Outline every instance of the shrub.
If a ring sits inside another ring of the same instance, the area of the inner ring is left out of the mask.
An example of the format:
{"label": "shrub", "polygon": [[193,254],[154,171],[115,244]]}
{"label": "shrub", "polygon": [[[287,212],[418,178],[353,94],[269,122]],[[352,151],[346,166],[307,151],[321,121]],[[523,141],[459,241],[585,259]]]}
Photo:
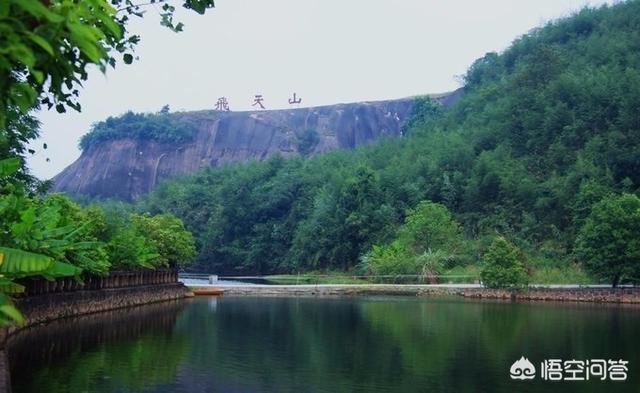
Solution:
{"label": "shrub", "polygon": [[497,236],[494,240],[483,257],[483,264],[481,276],[484,286],[490,288],[517,288],[526,286],[529,281],[529,276],[525,268],[523,255],[517,247],[501,236]]}
{"label": "shrub", "polygon": [[190,262],[195,253],[194,241],[190,232],[186,230],[181,220],[170,214],[153,215],[147,214],[131,214],[122,210],[114,210],[110,216],[108,222],[108,250],[111,263],[114,269],[125,270],[142,268],[153,269],[161,267],[172,267]]}
{"label": "shrub", "polygon": [[153,269],[158,267],[159,255],[156,248],[149,239],[139,232],[129,223],[128,225],[118,226],[112,234],[108,244],[108,252],[112,266],[114,270],[135,270],[141,268]]}
{"label": "shrub", "polygon": [[374,245],[371,251],[363,257],[362,262],[372,275],[399,275],[403,274],[420,275],[423,279],[428,278],[430,282],[435,282],[435,277],[455,258],[453,253],[460,243],[461,239],[459,226],[445,206],[440,204],[427,201],[423,201],[414,209],[408,210],[405,222],[398,231],[397,239],[385,245]]}
{"label": "shrub", "polygon": [[191,261],[195,254],[195,250],[194,241],[191,233],[185,229],[182,221],[174,216],[169,214],[163,214],[152,216],[148,214],[133,214],[131,219],[136,229],[141,233],[147,236],[159,255],[156,263],[163,266],[175,266],[179,264],[185,264]]}
{"label": "shrub", "polygon": [[415,259],[409,254],[404,246],[399,240],[397,240],[385,245],[374,245],[370,251],[362,257],[362,262],[366,269],[368,274],[375,275],[388,275],[415,274],[419,271],[415,263]]}

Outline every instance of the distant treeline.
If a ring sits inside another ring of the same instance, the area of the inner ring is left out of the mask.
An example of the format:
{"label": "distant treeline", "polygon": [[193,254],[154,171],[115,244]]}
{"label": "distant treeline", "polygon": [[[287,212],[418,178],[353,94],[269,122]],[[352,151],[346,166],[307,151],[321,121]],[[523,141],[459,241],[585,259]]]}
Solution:
{"label": "distant treeline", "polygon": [[[640,2],[632,2],[581,11],[574,16],[547,24],[519,38],[503,54],[489,53],[472,64],[465,76],[465,96],[447,111],[428,99],[422,100],[405,136],[352,151],[335,151],[320,157],[284,159],[277,156],[267,161],[205,169],[199,173],[165,182],[139,203],[138,208],[152,212],[169,212],[181,218],[196,237],[199,254],[194,269],[226,273],[264,273],[316,270],[346,270],[381,271],[386,255],[412,255],[423,258],[423,264],[408,265],[436,270],[474,265],[497,234],[521,248],[528,270],[581,268],[575,243],[593,205],[612,194],[639,193],[640,180]],[[412,226],[415,221],[434,226],[426,232],[423,227]],[[437,236],[449,233],[445,240]]]}

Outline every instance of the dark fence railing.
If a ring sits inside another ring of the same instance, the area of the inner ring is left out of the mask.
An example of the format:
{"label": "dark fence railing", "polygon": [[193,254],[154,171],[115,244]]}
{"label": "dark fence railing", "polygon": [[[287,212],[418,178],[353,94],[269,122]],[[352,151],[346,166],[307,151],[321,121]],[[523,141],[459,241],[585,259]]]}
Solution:
{"label": "dark fence railing", "polygon": [[29,277],[18,280],[18,283],[24,286],[26,290],[19,296],[32,296],[53,293],[78,291],[81,290],[96,290],[142,286],[148,285],[176,283],[178,280],[178,273],[176,269],[159,269],[155,270],[123,271],[112,272],[106,276],[84,275],[81,283],[73,278],[61,278],[54,280],[49,280],[39,277]]}

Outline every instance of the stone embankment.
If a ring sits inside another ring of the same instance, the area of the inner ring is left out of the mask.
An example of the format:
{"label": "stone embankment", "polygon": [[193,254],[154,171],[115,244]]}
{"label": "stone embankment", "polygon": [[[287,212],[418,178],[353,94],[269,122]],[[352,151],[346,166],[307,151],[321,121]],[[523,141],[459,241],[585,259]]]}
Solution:
{"label": "stone embankment", "polygon": [[62,318],[72,317],[153,303],[185,298],[190,294],[190,290],[182,283],[177,281],[177,271],[169,269],[164,270],[131,272],[116,272],[104,277],[96,277],[86,276],[82,282],[66,278],[50,281],[32,278],[22,280],[21,284],[25,286],[25,292],[15,300],[16,305],[23,315],[25,323],[21,327],[12,326],[0,329],[0,349],[5,345],[7,337],[19,330],[31,326],[45,323]]}
{"label": "stone embankment", "polygon": [[25,318],[25,326],[43,323],[62,318],[106,311],[164,301],[184,298],[189,291],[182,283],[171,283],[167,284],[160,284],[109,289],[68,292],[27,297],[16,301],[17,305]]}
{"label": "stone embankment", "polygon": [[[467,286],[461,285],[454,286],[442,285],[401,285],[387,284],[327,285],[226,285],[218,287],[225,295],[254,296],[340,296],[373,295],[426,296],[459,296],[467,298],[488,299],[498,299],[520,301],[562,301],[608,303],[640,304],[640,288],[604,288],[600,287],[564,288],[552,288],[536,287],[520,290],[483,288],[471,285]],[[192,287],[193,291],[198,294],[198,287]]]}
{"label": "stone embankment", "polygon": [[526,290],[517,291],[505,289],[474,288],[462,291],[461,295],[470,298],[481,298],[504,299],[531,301],[571,301],[578,302],[611,303],[640,304],[640,288],[530,288]]}

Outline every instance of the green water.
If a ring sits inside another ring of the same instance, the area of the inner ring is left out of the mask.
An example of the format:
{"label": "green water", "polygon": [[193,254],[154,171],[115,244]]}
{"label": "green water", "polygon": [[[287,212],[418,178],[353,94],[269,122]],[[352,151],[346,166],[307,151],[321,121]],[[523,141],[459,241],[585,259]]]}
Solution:
{"label": "green water", "polygon": [[[13,392],[418,392],[640,392],[640,308],[581,304],[480,302],[445,298],[378,297],[334,298],[260,298],[222,297],[158,304],[127,310],[60,321],[45,327],[29,330],[13,338],[8,351]],[[510,365],[524,354],[538,367],[543,359],[623,359],[629,361],[628,381],[624,382],[551,382],[539,380],[515,381],[509,378]]]}

